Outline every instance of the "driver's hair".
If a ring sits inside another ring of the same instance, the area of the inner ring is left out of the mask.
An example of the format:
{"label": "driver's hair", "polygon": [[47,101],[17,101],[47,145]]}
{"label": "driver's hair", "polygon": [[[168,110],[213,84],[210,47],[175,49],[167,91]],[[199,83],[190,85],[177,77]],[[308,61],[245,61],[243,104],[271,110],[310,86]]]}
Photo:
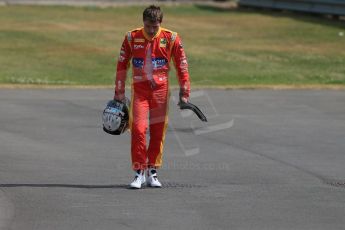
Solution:
{"label": "driver's hair", "polygon": [[163,12],[162,12],[160,7],[159,6],[151,5],[145,9],[143,13],[143,21],[149,21],[154,23],[157,22],[161,23],[163,18]]}

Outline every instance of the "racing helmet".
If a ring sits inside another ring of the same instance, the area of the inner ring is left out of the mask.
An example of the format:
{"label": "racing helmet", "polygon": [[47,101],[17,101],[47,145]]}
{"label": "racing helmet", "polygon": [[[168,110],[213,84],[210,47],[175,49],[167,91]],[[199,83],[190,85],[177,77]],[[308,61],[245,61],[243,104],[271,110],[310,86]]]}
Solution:
{"label": "racing helmet", "polygon": [[123,101],[114,100],[110,100],[107,104],[105,109],[104,110],[102,115],[103,129],[106,133],[113,135],[119,135],[126,131],[128,129],[129,123],[129,106],[130,102],[127,98]]}

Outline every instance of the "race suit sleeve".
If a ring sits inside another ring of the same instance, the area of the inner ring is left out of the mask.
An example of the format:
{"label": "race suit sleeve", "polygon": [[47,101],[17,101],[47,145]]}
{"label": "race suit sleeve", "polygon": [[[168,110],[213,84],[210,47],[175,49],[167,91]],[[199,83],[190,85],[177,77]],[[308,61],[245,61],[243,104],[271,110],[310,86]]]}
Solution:
{"label": "race suit sleeve", "polygon": [[125,99],[125,85],[127,73],[130,64],[130,60],[132,56],[131,48],[129,43],[128,40],[127,36],[126,36],[122,44],[117,64],[115,87],[114,99],[121,100]]}
{"label": "race suit sleeve", "polygon": [[173,45],[172,48],[172,57],[174,61],[175,66],[178,80],[180,88],[180,94],[179,92],[180,99],[184,98],[188,100],[190,93],[190,82],[188,68],[187,58],[185,54],[181,40],[179,36],[177,35]]}

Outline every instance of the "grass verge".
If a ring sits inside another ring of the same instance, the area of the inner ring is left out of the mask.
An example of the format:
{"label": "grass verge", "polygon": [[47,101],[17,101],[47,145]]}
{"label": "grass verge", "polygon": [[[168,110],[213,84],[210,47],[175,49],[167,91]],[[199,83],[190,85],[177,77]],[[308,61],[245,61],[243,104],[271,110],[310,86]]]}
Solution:
{"label": "grass verge", "polygon": [[[164,27],[177,31],[182,37],[189,61],[192,82],[193,86],[210,87],[273,87],[277,86],[298,87],[308,86],[335,88],[345,85],[345,28],[343,23],[319,18],[287,13],[259,12],[244,10],[219,10],[212,7],[193,5],[186,6],[164,6]],[[115,66],[121,43],[127,30],[141,26],[141,17],[143,6],[136,6],[109,8],[83,7],[14,6],[2,6],[0,10],[0,84],[37,85],[100,86],[113,85]],[[171,77],[172,83],[176,85],[176,77]]]}

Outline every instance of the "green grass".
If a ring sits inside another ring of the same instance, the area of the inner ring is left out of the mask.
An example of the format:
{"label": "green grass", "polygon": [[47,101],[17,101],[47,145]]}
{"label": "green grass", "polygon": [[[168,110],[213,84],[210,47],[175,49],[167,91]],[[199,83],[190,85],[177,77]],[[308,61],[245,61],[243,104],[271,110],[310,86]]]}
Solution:
{"label": "green grass", "polygon": [[[181,35],[189,61],[192,84],[207,86],[277,84],[297,85],[320,84],[345,84],[345,35],[340,37],[339,32],[345,33],[344,23],[313,17],[285,13],[259,12],[235,10],[221,11],[211,7],[189,6],[163,6],[165,16],[163,26],[176,31]],[[2,6],[0,10],[0,84],[52,84],[75,85],[112,85],[120,46],[126,31],[142,26],[141,17],[143,7],[96,8],[92,7],[76,8],[68,7],[16,6]],[[176,84],[176,77],[171,77],[172,83]]]}

